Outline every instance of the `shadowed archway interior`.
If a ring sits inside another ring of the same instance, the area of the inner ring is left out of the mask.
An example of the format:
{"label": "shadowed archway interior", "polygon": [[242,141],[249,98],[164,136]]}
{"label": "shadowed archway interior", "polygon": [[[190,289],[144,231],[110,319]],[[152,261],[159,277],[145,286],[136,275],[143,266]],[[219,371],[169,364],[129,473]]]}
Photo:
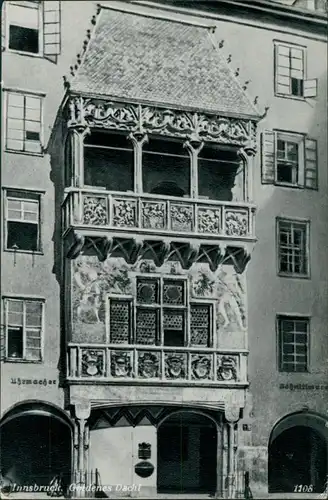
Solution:
{"label": "shadowed archway interior", "polygon": [[1,471],[3,476],[8,478],[19,486],[48,485],[52,478],[58,474],[62,475],[64,486],[70,484],[71,474],[71,430],[64,422],[51,415],[32,413],[18,415],[4,422],[0,429],[1,457]]}
{"label": "shadowed archway interior", "polygon": [[217,485],[217,428],[213,421],[203,415],[191,412],[179,412],[167,418],[158,428],[158,463],[157,488],[159,493],[214,493]]}
{"label": "shadowed archway interior", "polygon": [[327,470],[327,444],[324,437],[316,430],[308,426],[302,425],[296,425],[281,432],[269,445],[269,493],[285,493],[294,492],[311,493],[322,492],[324,488]]}

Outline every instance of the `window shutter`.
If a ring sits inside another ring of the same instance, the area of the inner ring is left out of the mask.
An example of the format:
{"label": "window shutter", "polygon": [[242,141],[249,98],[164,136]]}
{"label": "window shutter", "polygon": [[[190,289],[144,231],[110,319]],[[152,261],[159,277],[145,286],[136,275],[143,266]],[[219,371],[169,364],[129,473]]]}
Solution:
{"label": "window shutter", "polygon": [[303,96],[306,98],[312,98],[317,96],[317,79],[311,79],[309,80],[304,80],[303,85],[304,83]]}
{"label": "window shutter", "polygon": [[265,130],[262,134],[261,139],[262,164],[262,184],[270,184],[274,183],[275,179],[275,133],[269,130]]}
{"label": "window shutter", "polygon": [[277,94],[286,95],[290,95],[291,91],[290,64],[290,48],[282,45],[275,45],[275,90]]}
{"label": "window shutter", "polygon": [[47,0],[43,2],[43,26],[44,46],[43,48],[45,56],[55,56],[60,54],[61,48],[61,41],[60,0]]}
{"label": "window shutter", "polygon": [[312,139],[306,138],[305,141],[305,172],[304,179],[305,187],[309,189],[318,189],[318,172],[317,149],[317,141]]}
{"label": "window shutter", "polygon": [[2,51],[5,50],[6,36],[6,1],[3,1],[2,3],[1,14],[1,45]]}

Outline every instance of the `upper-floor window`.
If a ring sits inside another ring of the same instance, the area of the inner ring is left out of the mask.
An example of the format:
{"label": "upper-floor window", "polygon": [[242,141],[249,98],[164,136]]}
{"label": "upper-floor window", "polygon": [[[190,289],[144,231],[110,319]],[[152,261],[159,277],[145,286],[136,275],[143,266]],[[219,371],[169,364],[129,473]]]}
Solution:
{"label": "upper-floor window", "polygon": [[44,302],[40,300],[28,299],[5,298],[4,300],[6,339],[6,359],[10,360],[33,361],[42,361],[42,356],[43,317],[44,311]]}
{"label": "upper-floor window", "polygon": [[6,235],[5,240],[6,250],[29,251],[33,252],[41,250],[40,223],[40,194],[32,192],[11,189],[7,189],[5,200],[6,204],[5,217],[5,229]]}
{"label": "upper-floor window", "polygon": [[20,1],[13,1],[3,2],[2,19],[3,47],[13,51],[22,53],[49,56],[57,56],[60,52],[60,1],[48,0],[42,2],[38,0]]}
{"label": "upper-floor window", "polygon": [[277,318],[278,338],[279,350],[279,370],[283,372],[308,372],[309,328],[310,323],[309,318],[289,316],[287,315],[279,315]]}
{"label": "upper-floor window", "polygon": [[273,183],[290,187],[299,187],[304,188],[317,189],[318,176],[317,169],[317,141],[309,138],[303,134],[292,133],[276,130],[271,131],[267,130],[262,133],[262,183]]}
{"label": "upper-floor window", "polygon": [[287,219],[278,218],[277,223],[278,262],[278,273],[285,276],[305,277],[309,275],[309,223],[307,222],[296,221]]}
{"label": "upper-floor window", "polygon": [[30,93],[24,93],[17,91],[7,91],[7,112],[6,135],[6,149],[10,151],[15,151],[36,154],[42,154],[42,149],[43,134],[42,127],[42,114],[43,96]]}
{"label": "upper-floor window", "polygon": [[275,42],[275,94],[278,96],[308,98],[317,96],[317,79],[307,79],[305,63],[306,49],[300,46],[287,44],[280,42]]}
{"label": "upper-floor window", "polygon": [[[177,279],[170,277],[138,277],[136,284],[136,301],[129,297],[121,298],[112,296],[109,300],[109,334],[110,342],[116,344],[132,344],[178,346],[196,346],[213,347],[213,304],[205,302],[190,302],[188,298],[188,282],[183,279]],[[135,327],[131,328],[134,323]]]}

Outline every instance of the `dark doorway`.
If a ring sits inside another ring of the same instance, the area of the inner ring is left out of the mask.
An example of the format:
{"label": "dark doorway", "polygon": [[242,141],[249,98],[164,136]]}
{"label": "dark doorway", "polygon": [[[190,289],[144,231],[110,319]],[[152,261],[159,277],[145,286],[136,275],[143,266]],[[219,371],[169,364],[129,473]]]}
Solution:
{"label": "dark doorway", "polygon": [[159,493],[215,493],[217,483],[217,430],[215,425],[209,418],[195,413],[181,412],[173,415],[160,425],[158,432],[158,460],[157,487]]}
{"label": "dark doorway", "polygon": [[10,479],[19,486],[48,485],[54,476],[61,474],[63,479],[64,487],[70,484],[71,459],[71,431],[67,425],[55,417],[44,415],[27,414],[15,417],[2,425],[1,430],[1,468],[2,475]]}
{"label": "dark doorway", "polygon": [[300,492],[298,493],[322,492],[324,489],[327,467],[327,447],[324,439],[318,432],[311,428],[306,426],[295,426],[284,431],[276,437],[269,447],[269,493],[279,493]]}

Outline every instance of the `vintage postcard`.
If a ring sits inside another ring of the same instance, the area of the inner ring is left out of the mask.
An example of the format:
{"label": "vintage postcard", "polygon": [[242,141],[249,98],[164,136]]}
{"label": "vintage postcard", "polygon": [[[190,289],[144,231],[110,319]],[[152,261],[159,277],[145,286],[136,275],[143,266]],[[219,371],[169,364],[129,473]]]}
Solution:
{"label": "vintage postcard", "polygon": [[328,498],[328,336],[327,11],[326,0],[89,0],[6,0],[1,3],[2,39],[2,189],[0,499],[93,498],[182,499]]}

